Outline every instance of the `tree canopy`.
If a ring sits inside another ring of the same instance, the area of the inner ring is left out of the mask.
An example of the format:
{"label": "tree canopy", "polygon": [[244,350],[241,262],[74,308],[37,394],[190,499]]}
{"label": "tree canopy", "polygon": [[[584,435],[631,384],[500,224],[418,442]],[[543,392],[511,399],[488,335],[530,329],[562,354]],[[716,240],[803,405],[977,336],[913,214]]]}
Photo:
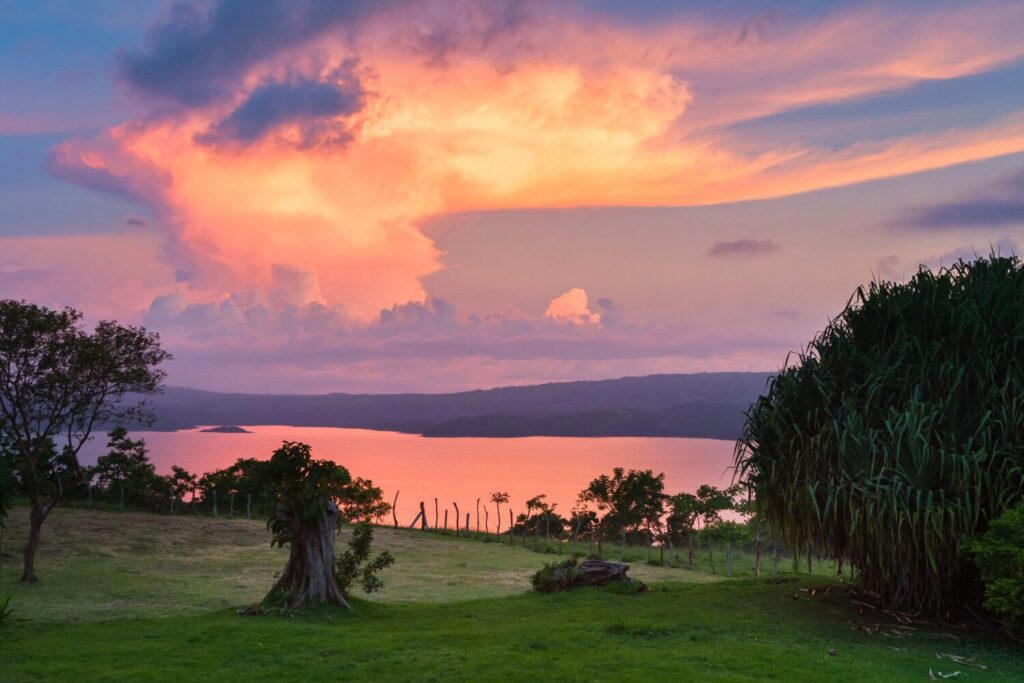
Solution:
{"label": "tree canopy", "polygon": [[147,406],[138,396],[155,393],[161,389],[165,374],[158,366],[171,356],[160,347],[159,336],[144,329],[101,320],[90,333],[81,326],[82,314],[74,309],[53,310],[22,301],[0,300],[0,435],[12,451],[30,506],[30,531],[24,554],[23,581],[35,581],[34,561],[42,522],[67,491],[67,484],[83,478],[77,455],[99,425],[149,421]]}

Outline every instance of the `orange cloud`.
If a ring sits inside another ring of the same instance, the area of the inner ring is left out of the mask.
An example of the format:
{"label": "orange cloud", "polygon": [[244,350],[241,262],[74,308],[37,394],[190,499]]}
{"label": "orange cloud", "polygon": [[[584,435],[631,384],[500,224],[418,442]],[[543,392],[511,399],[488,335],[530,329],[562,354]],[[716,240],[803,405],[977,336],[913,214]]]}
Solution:
{"label": "orange cloud", "polygon": [[[858,143],[837,151],[806,145],[773,146],[768,139],[754,152],[736,143],[727,129],[731,123],[804,106],[878,94],[923,80],[960,76],[990,69],[1023,55],[1024,5],[973,4],[965,9],[938,7],[927,11],[849,10],[812,21],[787,22],[769,15],[752,24],[721,26],[688,18],[654,28],[626,27],[565,12],[552,13],[469,49],[426,60],[415,39],[423,35],[422,15],[407,21],[391,12],[369,20],[354,39],[331,31],[252,65],[237,80],[237,92],[228,97],[115,128],[93,140],[67,142],[54,151],[53,171],[83,185],[134,196],[157,210],[171,233],[170,258],[184,275],[181,294],[192,300],[216,301],[229,293],[256,289],[292,304],[344,305],[350,315],[367,320],[394,303],[426,300],[420,278],[442,267],[436,247],[414,227],[422,217],[456,210],[561,206],[706,204],[777,196],[921,170],[1024,150],[1024,124],[1018,116],[970,129]],[[304,83],[359,78],[359,104],[320,114],[312,124],[296,117],[317,110],[317,101],[256,128],[261,134],[242,145],[205,145],[203,137],[240,111],[257,111],[250,96],[298,74]],[[574,289],[552,302],[549,311],[597,322],[582,290]],[[335,126],[344,136],[320,136],[321,126]],[[320,139],[340,139],[344,144],[314,144]]]}
{"label": "orange cloud", "polygon": [[558,320],[571,322],[577,324],[599,323],[601,319],[600,315],[591,312],[588,305],[588,294],[583,288],[573,288],[552,300],[545,312],[545,316]]}

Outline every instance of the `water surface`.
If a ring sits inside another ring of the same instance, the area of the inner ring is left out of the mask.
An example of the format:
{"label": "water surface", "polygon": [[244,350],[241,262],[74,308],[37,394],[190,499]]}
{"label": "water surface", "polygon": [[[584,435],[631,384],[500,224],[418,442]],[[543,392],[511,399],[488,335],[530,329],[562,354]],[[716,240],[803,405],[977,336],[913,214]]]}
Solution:
{"label": "water surface", "polygon": [[[449,526],[454,526],[453,502],[475,515],[476,498],[481,498],[482,507],[493,491],[508,491],[514,511],[523,511],[525,499],[544,492],[560,513],[567,516],[579,492],[593,478],[618,466],[666,473],[666,492],[692,491],[702,484],[727,485],[731,479],[733,441],[702,439],[627,437],[592,438],[533,437],[510,439],[486,438],[425,438],[417,435],[355,429],[275,426],[246,426],[249,434],[205,433],[197,430],[134,433],[133,438],[144,438],[159,473],[169,473],[172,464],[200,474],[228,466],[241,457],[267,458],[283,441],[301,441],[312,445],[314,457],[331,459],[346,466],[353,475],[363,477],[382,487],[389,503],[399,491],[397,510],[400,523],[408,524],[417,512],[420,500],[426,502],[429,524],[433,524],[434,497],[438,497],[442,522],[446,505],[451,510]],[[82,462],[91,465],[104,450],[106,435],[101,433],[83,449]],[[491,528],[495,522],[494,505],[489,505]],[[507,512],[503,512],[503,528],[507,527]]]}

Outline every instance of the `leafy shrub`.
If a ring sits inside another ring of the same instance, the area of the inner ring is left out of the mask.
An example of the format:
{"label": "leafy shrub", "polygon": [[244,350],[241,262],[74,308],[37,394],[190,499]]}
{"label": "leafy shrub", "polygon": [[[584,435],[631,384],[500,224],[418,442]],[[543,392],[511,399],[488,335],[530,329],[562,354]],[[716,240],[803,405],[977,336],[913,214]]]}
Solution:
{"label": "leafy shrub", "polygon": [[971,544],[970,552],[981,573],[985,588],[985,606],[1005,619],[1010,627],[1024,628],[1024,504],[1020,504],[1007,510],[991,524],[986,532],[981,535]]}
{"label": "leafy shrub", "polygon": [[572,558],[563,562],[545,563],[543,567],[534,574],[531,581],[534,591],[545,593],[561,592],[569,589],[576,574],[576,559]]}
{"label": "leafy shrub", "polygon": [[992,257],[932,272],[923,268],[905,284],[878,281],[857,290],[845,310],[787,367],[774,377],[765,393],[749,411],[737,451],[737,472],[756,493],[756,509],[793,549],[817,547],[833,558],[844,559],[855,567],[864,587],[889,607],[944,616],[958,612],[978,591],[973,569],[961,551],[977,533],[1024,495],[1024,268],[1017,258]]}
{"label": "leafy shrub", "polygon": [[363,591],[367,593],[377,592],[383,584],[377,574],[394,563],[394,557],[385,550],[374,558],[370,559],[373,531],[371,524],[367,522],[362,522],[355,525],[352,537],[345,552],[338,556],[335,566],[335,577],[338,585],[344,594],[348,594],[350,587],[358,580]]}

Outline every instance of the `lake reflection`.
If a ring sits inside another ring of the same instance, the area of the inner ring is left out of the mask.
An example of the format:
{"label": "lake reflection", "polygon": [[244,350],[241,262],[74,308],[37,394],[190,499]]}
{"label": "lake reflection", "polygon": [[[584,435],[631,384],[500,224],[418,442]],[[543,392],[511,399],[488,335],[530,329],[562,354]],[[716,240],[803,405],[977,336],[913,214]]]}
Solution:
{"label": "lake reflection", "polygon": [[[200,474],[230,465],[240,457],[267,458],[284,440],[310,443],[315,458],[330,458],[346,466],[353,475],[369,479],[384,489],[386,499],[391,502],[396,490],[400,491],[397,508],[400,523],[408,524],[416,514],[420,500],[427,502],[428,522],[433,525],[433,498],[438,497],[443,521],[445,507],[457,502],[463,514],[474,511],[477,497],[483,505],[493,491],[508,491],[515,512],[523,511],[525,499],[543,493],[567,516],[580,490],[595,477],[617,466],[666,473],[666,492],[693,491],[701,484],[727,485],[731,479],[733,441],[702,439],[623,437],[599,438],[532,437],[513,439],[477,438],[425,438],[415,435],[355,429],[272,426],[248,426],[249,434],[204,433],[197,430],[173,432],[135,432],[133,438],[144,438],[158,472],[166,474],[174,464]],[[93,464],[105,449],[106,435],[100,433],[82,451],[83,464]],[[495,514],[490,505],[490,521],[493,530]],[[502,525],[507,528],[507,511]],[[452,510],[450,526],[455,524]]]}

